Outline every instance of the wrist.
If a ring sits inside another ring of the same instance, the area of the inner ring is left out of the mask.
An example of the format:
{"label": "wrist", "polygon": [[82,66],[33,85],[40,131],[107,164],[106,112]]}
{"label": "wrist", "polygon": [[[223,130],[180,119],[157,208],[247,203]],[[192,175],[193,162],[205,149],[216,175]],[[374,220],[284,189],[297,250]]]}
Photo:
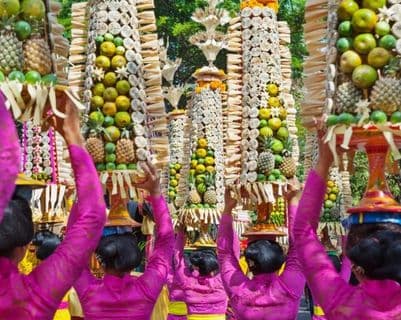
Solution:
{"label": "wrist", "polygon": [[80,133],[66,133],[64,136],[65,142],[66,140],[67,145],[77,145],[81,147],[85,146],[85,141],[83,137]]}
{"label": "wrist", "polygon": [[160,187],[157,187],[157,188],[150,190],[149,191],[149,195],[153,197],[157,197],[161,196],[161,191]]}

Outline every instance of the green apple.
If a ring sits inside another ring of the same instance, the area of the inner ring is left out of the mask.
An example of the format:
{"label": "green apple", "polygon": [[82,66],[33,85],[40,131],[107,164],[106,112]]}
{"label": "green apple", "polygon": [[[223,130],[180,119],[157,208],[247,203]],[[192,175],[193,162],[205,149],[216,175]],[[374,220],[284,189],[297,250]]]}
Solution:
{"label": "green apple", "polygon": [[344,52],[349,50],[352,49],[352,40],[353,39],[349,38],[341,37],[343,38],[339,38],[336,43],[336,46],[339,52],[344,53]]}
{"label": "green apple", "polygon": [[347,73],[352,73],[354,69],[362,64],[362,60],[359,54],[354,51],[350,50],[348,50],[341,55],[340,62],[340,68],[342,72]]}
{"label": "green apple", "polygon": [[388,50],[391,50],[395,48],[396,46],[397,38],[392,35],[389,34],[384,36],[379,40],[379,46]]}
{"label": "green apple", "polygon": [[384,36],[390,33],[391,28],[388,22],[384,21],[379,21],[375,26],[375,33],[379,36]]}
{"label": "green apple", "polygon": [[367,60],[369,65],[375,68],[381,68],[385,66],[389,61],[392,56],[390,52],[384,48],[378,47],[379,48],[375,48],[369,52]]}
{"label": "green apple", "polygon": [[338,18],[341,20],[339,21],[351,20],[353,15],[359,8],[359,7],[358,3],[353,0],[342,0],[340,4],[339,5],[337,13],[338,13]]}
{"label": "green apple", "polygon": [[386,4],[386,0],[363,0],[362,4],[363,8],[371,9],[372,10],[377,12],[379,8],[383,8]]}
{"label": "green apple", "polygon": [[355,37],[354,41],[353,46],[356,51],[361,54],[367,54],[373,49],[376,47],[376,40],[372,34],[370,33],[363,33]]}
{"label": "green apple", "polygon": [[355,32],[360,33],[365,33],[370,32],[374,29],[377,22],[378,18],[376,14],[373,10],[364,8],[358,10],[353,14],[351,24],[352,22],[352,27]]}
{"label": "green apple", "polygon": [[342,37],[351,37],[352,35],[352,26],[350,21],[344,21],[339,24],[338,29],[339,35]]}
{"label": "green apple", "polygon": [[378,77],[377,71],[371,66],[364,64],[361,65],[355,68],[352,74],[352,80],[353,82],[358,88],[365,89],[372,87],[376,81]]}

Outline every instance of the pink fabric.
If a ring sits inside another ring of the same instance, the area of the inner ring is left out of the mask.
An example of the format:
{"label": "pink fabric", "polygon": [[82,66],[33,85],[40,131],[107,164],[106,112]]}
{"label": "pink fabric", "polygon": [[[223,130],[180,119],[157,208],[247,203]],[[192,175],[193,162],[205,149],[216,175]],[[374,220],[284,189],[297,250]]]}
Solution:
{"label": "pink fabric", "polygon": [[[344,256],[342,260],[341,267],[341,269],[339,273],[341,278],[345,280],[347,282],[349,282],[350,276],[351,278],[352,266],[351,261],[347,258],[349,257]],[[326,316],[321,316],[313,315],[312,318],[312,320],[327,320]],[[316,301],[314,297],[313,298],[314,303]]]}
{"label": "pink fabric", "polygon": [[4,214],[4,210],[11,198],[15,189],[15,181],[19,172],[20,158],[20,147],[15,125],[10,112],[7,110],[3,96],[0,91],[0,170],[0,223]]}
{"label": "pink fabric", "polygon": [[284,271],[280,277],[274,273],[257,275],[253,279],[249,279],[241,270],[239,263],[239,241],[233,230],[232,221],[232,216],[229,214],[223,214],[219,227],[218,238],[218,254],[223,282],[230,299],[230,304],[237,318],[243,320],[254,320],[252,319],[265,320],[271,319],[278,320],[287,320],[296,319],[300,301],[305,284],[305,279],[301,271],[301,267],[297,258],[293,245],[291,229],[293,229],[294,217],[296,210],[296,206],[290,206],[289,212],[290,220],[290,246],[286,262],[286,266]]}
{"label": "pink fabric", "polygon": [[328,320],[352,320],[356,319],[373,320],[381,319],[392,320],[401,319],[401,287],[396,281],[388,280],[368,280],[355,287],[349,284],[336,271],[328,257],[315,232],[318,224],[320,211],[323,204],[326,187],[324,179],[315,172],[311,170],[299,206],[294,228],[295,245],[309,286],[316,298],[316,302],[322,307]]}
{"label": "pink fabric", "polygon": [[99,240],[105,220],[105,207],[102,190],[92,159],[85,150],[77,146],[70,146],[69,148],[73,167],[77,183],[78,201],[73,207],[75,218],[75,222],[69,225],[65,238],[52,255],[44,261],[27,276],[20,274],[16,266],[8,258],[0,258],[0,319],[30,319],[41,320],[52,319],[62,299],[73,283],[79,276],[87,263],[91,253],[95,248]]}
{"label": "pink fabric", "polygon": [[155,223],[156,223],[155,248],[149,260],[145,271],[143,275],[139,277],[132,276],[128,274],[123,277],[119,277],[110,275],[105,275],[103,279],[98,279],[93,276],[88,269],[85,270],[74,286],[78,294],[84,312],[85,320],[128,319],[150,319],[153,308],[167,278],[171,263],[173,249],[174,237],[172,223],[166,203],[163,197],[148,197],[153,208]]}
{"label": "pink fabric", "polygon": [[179,232],[177,236],[177,240],[180,246],[176,248],[174,255],[175,273],[177,284],[182,287],[185,293],[184,299],[183,301],[187,304],[188,314],[194,315],[201,314],[225,314],[227,309],[228,298],[223,285],[220,272],[215,276],[203,276],[196,272],[191,272],[189,268],[185,263],[183,255],[185,239],[183,232]]}

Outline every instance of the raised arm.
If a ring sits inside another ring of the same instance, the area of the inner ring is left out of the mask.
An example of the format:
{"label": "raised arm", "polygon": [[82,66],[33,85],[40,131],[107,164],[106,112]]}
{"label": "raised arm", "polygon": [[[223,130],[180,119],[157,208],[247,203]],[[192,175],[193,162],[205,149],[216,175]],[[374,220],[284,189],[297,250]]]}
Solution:
{"label": "raised arm", "polygon": [[332,159],[331,152],[326,144],[321,143],[320,147],[319,160],[315,170],[310,171],[299,205],[295,220],[294,229],[294,240],[297,253],[309,286],[319,305],[328,313],[335,305],[336,297],[341,296],[349,287],[337,272],[327,255],[325,249],[319,240],[316,231],[326,188],[326,180]]}
{"label": "raised arm", "polygon": [[6,109],[5,102],[3,95],[0,92],[0,171],[0,222],[1,222],[4,214],[4,210],[11,198],[15,189],[15,181],[19,172],[20,156],[20,147],[15,125],[10,112]]}
{"label": "raised arm", "polygon": [[281,281],[283,281],[288,289],[292,292],[291,293],[297,297],[301,297],[303,293],[305,285],[305,278],[294,244],[294,240],[293,233],[295,217],[298,207],[298,199],[296,195],[289,200],[289,215],[289,248],[284,272],[280,277]]}
{"label": "raised arm", "polygon": [[83,146],[84,142],[79,130],[79,119],[76,109],[71,105],[67,105],[66,109],[67,113],[67,118],[62,124],[58,123],[53,124],[63,135],[69,147],[71,161],[74,172],[77,190],[78,199],[72,214],[73,219],[75,220],[73,224],[69,223],[65,238],[55,252],[32,272],[29,277],[33,287],[38,289],[42,295],[42,299],[50,303],[61,300],[63,296],[73,284],[87,265],[90,255],[95,249],[99,241],[106,218],[105,211],[105,206],[102,189],[92,159]]}
{"label": "raised arm", "polygon": [[179,230],[176,235],[175,242],[173,257],[173,264],[171,269],[172,275],[179,278],[183,280],[185,277],[185,270],[186,268],[184,256],[184,248],[186,239],[184,230]]}
{"label": "raised arm", "polygon": [[[218,230],[217,245],[218,257],[221,275],[223,283],[230,298],[236,294],[240,294],[241,288],[248,279],[242,271],[239,262],[239,242],[237,236],[234,232],[233,225],[233,221],[231,213],[236,204],[234,199],[230,196],[230,191],[226,188],[225,202],[226,207],[222,216]],[[237,248],[235,249],[233,244],[236,244]]]}
{"label": "raised arm", "polygon": [[160,191],[159,178],[154,167],[149,163],[142,165],[147,174],[147,178],[146,182],[137,186],[149,191],[150,195],[148,199],[153,209],[155,225],[155,242],[154,249],[148,261],[145,272],[140,278],[138,284],[142,287],[142,291],[146,295],[148,299],[156,301],[157,298],[165,283],[172,264],[174,241],[174,233],[172,223],[167,204]]}

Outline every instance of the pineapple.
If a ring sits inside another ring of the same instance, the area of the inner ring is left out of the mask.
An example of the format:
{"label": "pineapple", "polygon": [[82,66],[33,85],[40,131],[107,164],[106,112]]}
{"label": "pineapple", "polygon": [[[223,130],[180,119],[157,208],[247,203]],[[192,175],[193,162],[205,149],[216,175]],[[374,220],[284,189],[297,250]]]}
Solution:
{"label": "pineapple", "polygon": [[48,42],[38,33],[34,33],[29,39],[25,41],[23,46],[25,62],[25,66],[24,67],[25,71],[34,70],[38,72],[42,75],[48,74],[52,72],[52,61],[50,48]]}
{"label": "pineapple", "polygon": [[105,158],[104,145],[102,140],[97,133],[93,132],[91,132],[90,136],[87,140],[86,143],[86,147],[89,153],[92,157],[94,161],[96,164],[103,163]]}
{"label": "pineapple", "polygon": [[377,110],[381,110],[389,115],[396,111],[401,109],[401,83],[399,79],[396,79],[396,75],[400,69],[400,60],[397,58],[392,58],[389,63],[384,69],[384,77],[380,77],[376,82],[372,89],[370,97],[371,103],[371,108]]}
{"label": "pineapple", "polygon": [[355,106],[357,102],[363,98],[362,90],[358,88],[351,82],[344,82],[338,87],[335,98],[336,114],[347,113],[355,113]]}
{"label": "pineapple", "polygon": [[282,163],[280,166],[280,170],[285,177],[287,178],[291,178],[295,176],[297,167],[296,163],[294,159],[290,157],[285,157],[287,158],[284,158]]}
{"label": "pineapple", "polygon": [[203,196],[204,202],[205,203],[211,205],[215,205],[217,202],[217,194],[215,188],[215,175],[210,173],[206,175],[206,177],[205,181],[207,188],[207,190]]}
{"label": "pineapple", "polygon": [[195,184],[195,179],[194,175],[191,174],[189,178],[190,189],[189,196],[189,202],[192,204],[200,204],[202,200],[201,197],[196,189]]}
{"label": "pineapple", "polygon": [[135,160],[135,152],[134,145],[133,141],[129,138],[129,131],[125,129],[122,133],[122,138],[117,142],[116,147],[116,160],[117,164],[126,164],[133,163]]}
{"label": "pineapple", "polygon": [[275,158],[273,154],[269,149],[271,140],[270,138],[264,138],[262,142],[262,149],[263,151],[259,154],[258,161],[258,168],[260,173],[267,174],[274,169],[275,165]]}
{"label": "pineapple", "polygon": [[23,70],[23,63],[24,59],[22,42],[18,40],[15,32],[13,26],[13,20],[5,20],[1,23],[0,30],[0,71],[7,75],[14,70]]}

